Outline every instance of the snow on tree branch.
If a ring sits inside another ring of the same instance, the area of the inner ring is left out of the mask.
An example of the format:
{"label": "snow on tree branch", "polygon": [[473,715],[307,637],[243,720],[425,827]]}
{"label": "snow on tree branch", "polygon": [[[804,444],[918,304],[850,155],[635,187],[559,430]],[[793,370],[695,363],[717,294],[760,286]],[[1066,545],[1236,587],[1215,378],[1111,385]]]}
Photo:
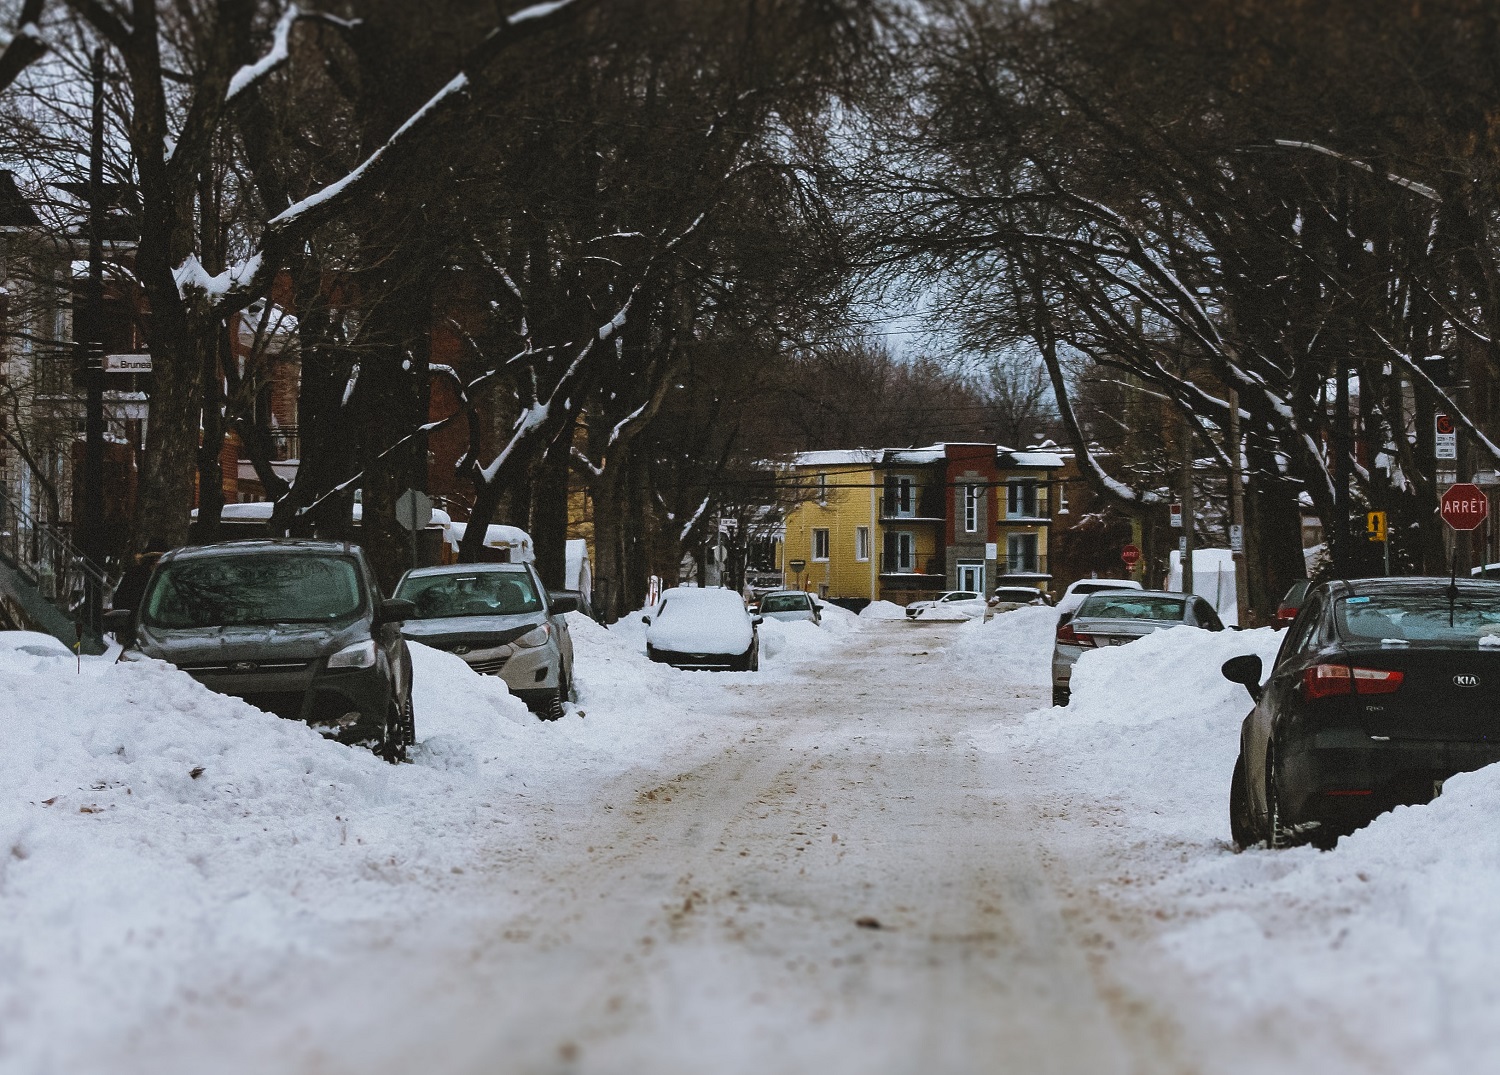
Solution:
{"label": "snow on tree branch", "polygon": [[1372,175],[1379,176],[1428,200],[1441,204],[1443,199],[1435,189],[1427,185],[1391,172],[1381,172],[1367,162],[1330,148],[1312,142],[1277,139],[1272,144],[1282,148],[1307,150],[1342,162]]}
{"label": "snow on tree branch", "polygon": [[291,29],[302,13],[297,4],[290,4],[278,21],[273,33],[273,41],[270,50],[254,63],[243,66],[232,77],[225,94],[225,103],[232,102],[236,97],[286,62],[289,57],[289,40]]}

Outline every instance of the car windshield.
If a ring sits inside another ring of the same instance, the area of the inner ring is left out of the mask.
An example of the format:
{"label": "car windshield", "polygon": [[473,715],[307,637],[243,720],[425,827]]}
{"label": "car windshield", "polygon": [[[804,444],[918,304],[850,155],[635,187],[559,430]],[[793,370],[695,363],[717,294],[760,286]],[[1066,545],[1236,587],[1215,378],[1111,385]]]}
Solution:
{"label": "car windshield", "polygon": [[808,611],[810,606],[808,599],[805,595],[797,594],[772,594],[761,599],[760,608],[761,613],[771,613],[801,611]]}
{"label": "car windshield", "polygon": [[1076,619],[1140,619],[1170,621],[1182,621],[1184,602],[1181,598],[1142,594],[1134,591],[1124,590],[1096,594],[1087,598],[1078,610]]}
{"label": "car windshield", "polygon": [[1347,641],[1364,642],[1396,641],[1417,642],[1477,642],[1487,638],[1486,645],[1500,645],[1500,599],[1460,592],[1451,607],[1446,593],[1440,591],[1429,594],[1385,594],[1344,598],[1335,601],[1335,619],[1340,636]]}
{"label": "car windshield", "polygon": [[416,607],[418,619],[475,616],[503,616],[542,612],[542,601],[529,573],[524,570],[496,570],[409,576],[398,587],[395,597],[412,601]]}
{"label": "car windshield", "polygon": [[362,600],[358,569],[352,560],[338,556],[251,554],[188,558],[172,562],[161,569],[144,605],[143,620],[150,625],[168,629],[283,623],[325,623],[351,618],[361,610]]}

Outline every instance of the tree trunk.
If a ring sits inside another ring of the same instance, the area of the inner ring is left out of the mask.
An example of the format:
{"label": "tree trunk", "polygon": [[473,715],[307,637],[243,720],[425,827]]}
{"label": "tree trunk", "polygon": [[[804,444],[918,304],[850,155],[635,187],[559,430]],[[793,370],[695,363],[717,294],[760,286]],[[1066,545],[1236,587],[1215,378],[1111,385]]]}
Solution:
{"label": "tree trunk", "polygon": [[536,556],[536,567],[545,585],[552,590],[566,589],[566,544],[568,533],[568,485],[572,439],[571,422],[536,468],[532,492],[532,516],[530,529]]}
{"label": "tree trunk", "polygon": [[615,471],[611,469],[595,479],[590,489],[594,508],[594,581],[596,613],[605,624],[614,623],[623,613],[622,582],[624,574],[622,497]]}

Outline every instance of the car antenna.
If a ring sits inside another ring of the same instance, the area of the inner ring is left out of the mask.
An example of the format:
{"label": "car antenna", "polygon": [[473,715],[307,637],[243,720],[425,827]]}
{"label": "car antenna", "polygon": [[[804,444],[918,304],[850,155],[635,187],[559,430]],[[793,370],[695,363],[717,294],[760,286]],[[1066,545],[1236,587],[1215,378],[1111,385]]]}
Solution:
{"label": "car antenna", "polygon": [[1451,631],[1454,626],[1454,612],[1458,589],[1456,583],[1456,546],[1450,553],[1450,584],[1447,590],[1449,606],[1449,625]]}

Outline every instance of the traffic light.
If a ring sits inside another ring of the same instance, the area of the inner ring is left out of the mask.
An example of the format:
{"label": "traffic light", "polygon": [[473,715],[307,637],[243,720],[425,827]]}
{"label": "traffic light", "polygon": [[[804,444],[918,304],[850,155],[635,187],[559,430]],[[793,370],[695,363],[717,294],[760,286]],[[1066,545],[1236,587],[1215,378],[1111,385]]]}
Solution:
{"label": "traffic light", "polygon": [[1368,541],[1377,542],[1387,542],[1387,514],[1382,511],[1367,512],[1367,522],[1366,533]]}

